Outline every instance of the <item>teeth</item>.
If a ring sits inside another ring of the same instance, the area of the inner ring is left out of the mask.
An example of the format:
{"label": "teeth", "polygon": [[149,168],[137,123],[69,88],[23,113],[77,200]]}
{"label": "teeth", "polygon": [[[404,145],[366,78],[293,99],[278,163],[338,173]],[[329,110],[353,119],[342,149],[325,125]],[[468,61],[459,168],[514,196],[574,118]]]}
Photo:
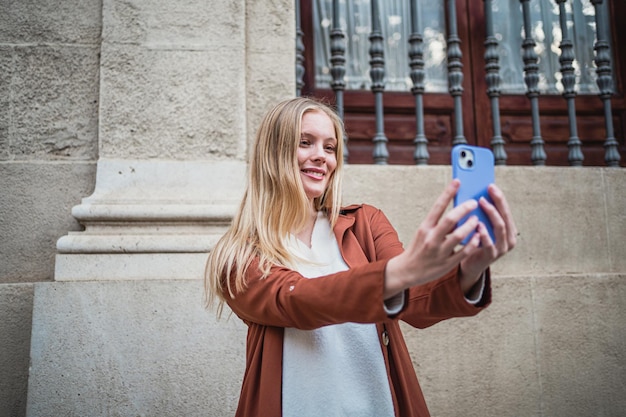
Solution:
{"label": "teeth", "polygon": [[309,174],[318,177],[323,177],[324,175],[323,173],[315,171],[304,170],[303,172],[307,174]]}

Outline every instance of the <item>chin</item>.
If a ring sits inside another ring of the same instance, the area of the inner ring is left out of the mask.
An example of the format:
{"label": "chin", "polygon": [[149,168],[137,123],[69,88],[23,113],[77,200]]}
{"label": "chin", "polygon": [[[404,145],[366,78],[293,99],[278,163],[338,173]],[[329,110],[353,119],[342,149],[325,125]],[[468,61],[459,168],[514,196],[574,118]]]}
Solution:
{"label": "chin", "polygon": [[312,200],[316,198],[318,198],[322,196],[324,192],[324,190],[305,190],[306,197]]}

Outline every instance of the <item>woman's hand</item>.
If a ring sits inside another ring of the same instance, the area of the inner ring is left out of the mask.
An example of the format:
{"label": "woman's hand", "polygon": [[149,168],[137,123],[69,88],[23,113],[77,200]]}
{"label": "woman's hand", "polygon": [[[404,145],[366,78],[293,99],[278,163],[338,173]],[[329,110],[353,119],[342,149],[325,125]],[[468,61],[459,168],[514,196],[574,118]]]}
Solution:
{"label": "woman's hand", "polygon": [[[476,283],[485,269],[493,262],[514,247],[517,233],[508,205],[502,192],[493,183],[488,190],[494,202],[493,206],[483,199],[479,203],[474,200],[467,201],[446,213],[446,209],[456,194],[461,183],[457,180],[453,180],[438,198],[425,219],[419,227],[412,240],[403,253],[393,258],[388,262],[386,270],[384,298],[389,298],[408,288],[435,280],[458,265],[461,265],[461,287],[465,293]],[[497,245],[492,242],[484,225],[473,215],[463,225],[456,227],[459,221],[477,207],[478,203],[489,217],[494,227]],[[459,248],[460,242],[470,233],[475,233],[467,244]]]}
{"label": "woman's hand", "polygon": [[479,244],[460,264],[461,273],[460,280],[462,290],[466,293],[478,280],[487,267],[516,246],[518,232],[507,201],[503,193],[494,183],[488,187],[488,192],[494,204],[490,203],[482,197],[479,203],[484,212],[488,215],[493,227],[496,242],[494,243],[488,233],[485,225],[479,223],[477,231],[471,240],[477,240]]}

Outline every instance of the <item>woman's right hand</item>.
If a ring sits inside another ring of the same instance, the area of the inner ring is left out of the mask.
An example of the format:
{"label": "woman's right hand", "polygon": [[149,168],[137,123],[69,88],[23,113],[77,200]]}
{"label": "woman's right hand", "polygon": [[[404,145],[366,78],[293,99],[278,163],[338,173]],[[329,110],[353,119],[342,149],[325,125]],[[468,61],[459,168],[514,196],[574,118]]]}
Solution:
{"label": "woman's right hand", "polygon": [[384,299],[387,299],[410,287],[427,283],[436,279],[448,272],[474,253],[480,244],[480,237],[476,232],[467,244],[458,249],[456,248],[464,238],[475,231],[478,225],[478,219],[474,216],[470,217],[462,226],[456,227],[459,221],[477,207],[478,202],[474,200],[469,200],[445,213],[446,209],[456,194],[461,183],[457,180],[453,180],[438,198],[403,253],[389,260],[385,273]]}

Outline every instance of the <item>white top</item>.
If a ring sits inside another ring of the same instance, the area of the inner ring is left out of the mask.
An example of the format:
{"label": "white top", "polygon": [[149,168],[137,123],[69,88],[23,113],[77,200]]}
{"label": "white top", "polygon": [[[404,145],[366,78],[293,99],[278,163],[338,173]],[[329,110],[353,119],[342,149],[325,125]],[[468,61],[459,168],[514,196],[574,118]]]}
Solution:
{"label": "white top", "polygon": [[[393,403],[382,352],[375,324],[344,323],[307,331],[290,328],[285,328],[283,352],[282,408],[284,417],[331,417],[335,416],[382,417],[394,415]],[[341,256],[336,239],[326,216],[320,213],[313,229],[310,248],[292,235],[288,250],[303,261],[298,261],[294,269],[307,278],[313,278],[349,269]],[[401,296],[391,309],[400,309],[404,301]]]}
{"label": "white top", "polygon": [[[344,323],[307,331],[287,327],[284,332],[283,353],[282,409],[284,417],[347,417],[351,416],[366,417],[377,417],[394,416],[393,404],[383,356],[375,324]],[[314,278],[349,269],[341,255],[337,241],[325,215],[319,212],[312,234],[310,248],[292,234],[288,243],[289,251],[298,258],[294,269],[307,278]],[[388,314],[398,314],[406,301],[403,292],[383,303]],[[485,286],[484,273],[476,293],[468,302],[475,304],[482,298]]]}

